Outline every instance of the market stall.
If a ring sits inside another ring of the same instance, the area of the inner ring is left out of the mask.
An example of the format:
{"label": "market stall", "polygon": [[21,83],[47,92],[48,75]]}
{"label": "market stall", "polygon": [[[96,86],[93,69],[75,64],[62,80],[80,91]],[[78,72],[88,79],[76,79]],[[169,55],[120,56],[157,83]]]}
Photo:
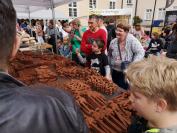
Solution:
{"label": "market stall", "polygon": [[126,133],[128,127],[131,123],[131,119],[132,111],[131,104],[129,100],[129,92],[125,92],[112,82],[103,77],[97,72],[92,69],[78,66],[75,62],[70,61],[70,60],[60,56],[49,53],[44,54],[31,52],[19,52],[14,60],[10,63],[9,72],[12,75],[16,78],[28,85],[33,85],[42,83],[56,88],[63,89],[67,91],[73,95],[77,103],[80,107],[84,115],[85,120],[89,128],[91,133]]}
{"label": "market stall", "polygon": [[37,11],[41,10],[48,9],[50,8],[52,11],[53,18],[55,19],[55,13],[54,8],[60,5],[71,2],[75,1],[79,1],[77,0],[29,0],[31,1],[27,0],[13,0],[13,3],[18,15],[18,13],[22,13],[27,14],[30,16],[31,13]]}
{"label": "market stall", "polygon": [[[29,51],[27,52],[19,52],[14,60],[10,62],[9,73],[16,78],[23,82],[27,85],[34,85],[42,83],[56,88],[63,89],[67,91],[73,95],[77,103],[80,107],[91,133],[122,133],[127,132],[127,128],[131,123],[132,110],[130,101],[129,100],[129,92],[125,92],[120,88],[112,82],[108,80],[92,69],[78,66],[75,62],[70,61],[70,60],[60,56],[54,54],[50,52],[46,53]],[[29,13],[29,17],[31,17],[31,12],[33,9],[28,6],[35,6],[40,5],[41,9],[49,8],[51,7],[54,20],[55,18],[55,14],[54,9],[59,3],[62,4],[65,2],[72,2],[67,0],[58,0],[57,4],[57,0],[49,1],[41,0],[37,1],[31,0],[31,4],[29,0],[14,0],[15,5],[27,5],[27,13]],[[34,8],[36,12],[37,9]]]}
{"label": "market stall", "polygon": [[[71,2],[77,1],[79,0],[29,0],[31,1],[27,0],[13,0],[13,3],[15,8],[17,12],[17,17],[18,15],[18,13],[23,13],[23,15],[27,14],[30,22],[30,26],[31,24],[31,13],[37,11],[45,9],[49,9],[49,8],[51,9],[52,19],[56,21],[56,17],[54,8],[60,5]],[[54,29],[56,25],[56,22],[54,21]],[[55,33],[55,38],[57,41],[57,36]],[[40,14],[35,14],[38,15]],[[32,31],[31,34],[32,36]],[[56,50],[55,52],[57,52]]]}

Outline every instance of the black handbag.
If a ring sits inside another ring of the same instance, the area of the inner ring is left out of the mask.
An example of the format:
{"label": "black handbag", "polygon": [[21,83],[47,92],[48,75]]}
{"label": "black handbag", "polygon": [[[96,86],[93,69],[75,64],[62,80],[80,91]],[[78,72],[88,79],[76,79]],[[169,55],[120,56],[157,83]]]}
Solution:
{"label": "black handbag", "polygon": [[[120,66],[122,71],[125,71],[123,70],[127,69],[131,62],[129,61],[122,61],[122,56],[119,44],[118,42],[118,47],[120,59],[122,62],[121,61],[121,66]],[[134,57],[134,56],[133,55],[133,57]],[[133,60],[133,59],[132,58],[132,60]]]}

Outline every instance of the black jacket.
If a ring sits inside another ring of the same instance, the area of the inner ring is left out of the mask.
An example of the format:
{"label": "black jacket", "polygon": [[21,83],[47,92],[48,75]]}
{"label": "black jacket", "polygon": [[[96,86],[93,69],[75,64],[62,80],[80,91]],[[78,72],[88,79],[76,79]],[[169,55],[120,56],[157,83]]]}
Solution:
{"label": "black jacket", "polygon": [[88,129],[85,123],[82,115],[79,109],[70,95],[61,90],[57,90],[47,86],[34,86],[28,87],[23,84],[12,77],[4,73],[0,72],[0,132],[3,133],[87,133]]}
{"label": "black jacket", "polygon": [[156,39],[153,39],[151,40],[149,45],[146,51],[150,50],[151,54],[152,53],[160,52],[163,47],[163,43],[161,39],[157,38],[159,39],[154,40]]}
{"label": "black jacket", "polygon": [[107,48],[109,48],[110,43],[115,37],[116,39],[116,35],[115,31],[116,29],[114,25],[108,25],[106,28],[108,32],[107,44]]}
{"label": "black jacket", "polygon": [[177,40],[173,41],[169,46],[168,45],[167,52],[166,56],[169,58],[177,59]]}

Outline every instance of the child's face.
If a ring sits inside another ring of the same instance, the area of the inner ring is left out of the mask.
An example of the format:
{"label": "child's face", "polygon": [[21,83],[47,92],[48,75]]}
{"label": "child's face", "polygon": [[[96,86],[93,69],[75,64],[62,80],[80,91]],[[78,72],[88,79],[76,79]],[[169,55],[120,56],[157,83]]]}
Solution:
{"label": "child's face", "polygon": [[63,44],[68,44],[68,38],[64,38],[63,40]]}
{"label": "child's face", "polygon": [[75,29],[79,29],[79,27],[77,23],[75,22],[71,23],[73,24],[73,28]]}
{"label": "child's face", "polygon": [[141,28],[142,27],[138,25],[136,26],[135,27],[136,30],[140,30]]}
{"label": "child's face", "polygon": [[57,45],[59,46],[63,43],[62,42],[59,38],[57,41]]}
{"label": "child's face", "polygon": [[101,50],[98,46],[95,41],[94,41],[92,45],[92,52],[100,52]]}
{"label": "child's face", "polygon": [[143,43],[147,40],[145,38],[141,38],[141,42]]}
{"label": "child's face", "polygon": [[154,121],[152,120],[156,118],[156,110],[155,112],[156,108],[156,102],[152,101],[154,100],[149,99],[145,96],[142,94],[138,92],[132,92],[130,98],[130,99],[132,103],[133,108],[137,113],[138,115],[143,117],[147,120]]}

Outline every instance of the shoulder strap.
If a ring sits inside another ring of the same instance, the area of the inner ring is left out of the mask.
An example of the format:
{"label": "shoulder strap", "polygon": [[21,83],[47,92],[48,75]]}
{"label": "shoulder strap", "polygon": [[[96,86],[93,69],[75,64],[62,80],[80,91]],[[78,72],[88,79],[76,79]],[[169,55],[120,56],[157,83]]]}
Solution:
{"label": "shoulder strap", "polygon": [[132,45],[131,44],[131,48],[133,55],[131,63],[132,62],[134,61],[135,54],[132,47],[134,46]]}
{"label": "shoulder strap", "polygon": [[117,38],[118,49],[120,58],[122,61],[122,56],[119,44],[118,39]]}

